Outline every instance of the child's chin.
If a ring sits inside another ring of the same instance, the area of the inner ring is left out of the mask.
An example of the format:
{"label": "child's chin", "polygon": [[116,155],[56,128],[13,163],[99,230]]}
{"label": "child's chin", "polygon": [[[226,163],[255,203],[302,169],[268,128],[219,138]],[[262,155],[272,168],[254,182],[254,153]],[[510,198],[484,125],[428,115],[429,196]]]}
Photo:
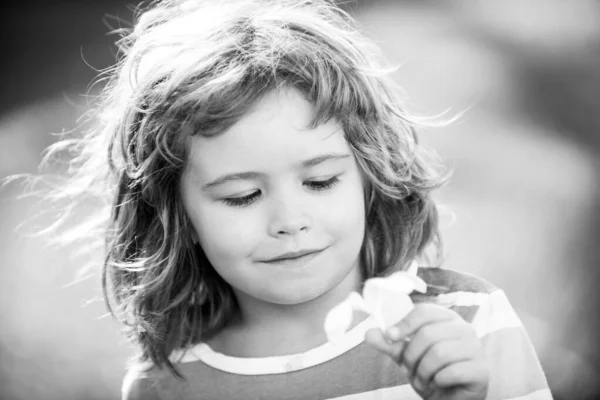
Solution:
{"label": "child's chin", "polygon": [[319,297],[322,293],[313,293],[305,290],[300,293],[296,292],[280,292],[272,293],[267,299],[263,299],[275,304],[286,306],[293,306],[303,304],[311,301]]}

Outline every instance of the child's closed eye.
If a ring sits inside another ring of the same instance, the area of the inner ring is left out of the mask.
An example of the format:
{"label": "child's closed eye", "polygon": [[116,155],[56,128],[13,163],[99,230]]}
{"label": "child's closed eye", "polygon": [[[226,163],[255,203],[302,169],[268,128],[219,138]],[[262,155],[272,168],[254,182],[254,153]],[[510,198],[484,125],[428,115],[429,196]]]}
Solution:
{"label": "child's closed eye", "polygon": [[[256,201],[262,194],[260,190],[256,190],[244,196],[225,198],[221,200],[227,205],[235,207],[245,207],[250,205]],[[308,180],[304,182],[304,185],[308,187],[314,191],[323,191],[331,188],[336,185],[339,181],[339,175],[323,180]]]}
{"label": "child's closed eye", "polygon": [[241,197],[237,197],[225,198],[221,200],[227,205],[237,207],[243,207],[248,206],[253,203],[259,198],[261,192],[260,190],[256,190],[246,195]]}
{"label": "child's closed eye", "polygon": [[334,177],[324,180],[309,180],[305,182],[306,187],[307,186],[311,189],[316,191],[320,191],[325,190],[331,188],[336,185],[339,181],[339,176],[334,176]]}

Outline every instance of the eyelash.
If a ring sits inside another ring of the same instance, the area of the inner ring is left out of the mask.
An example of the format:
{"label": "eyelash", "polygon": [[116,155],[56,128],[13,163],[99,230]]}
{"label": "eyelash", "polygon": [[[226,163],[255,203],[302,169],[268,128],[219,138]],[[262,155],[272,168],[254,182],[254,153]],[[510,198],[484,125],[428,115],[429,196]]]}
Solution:
{"label": "eyelash", "polygon": [[226,198],[222,200],[226,205],[237,207],[243,207],[247,206],[251,204],[257,199],[260,194],[260,191],[255,191],[248,195],[243,197],[230,198]]}
{"label": "eyelash", "polygon": [[[226,198],[222,200],[225,204],[230,206],[237,207],[245,207],[250,205],[256,201],[260,195],[260,191],[258,190],[246,196],[233,198]],[[323,191],[331,188],[335,186],[339,181],[339,176],[335,176],[329,179],[321,181],[307,181],[305,184],[315,191]]]}
{"label": "eyelash", "polygon": [[333,187],[334,186],[339,182],[339,176],[335,176],[331,178],[326,180],[318,181],[319,180],[311,181],[307,181],[307,185],[312,189],[316,191],[321,191],[326,190]]}

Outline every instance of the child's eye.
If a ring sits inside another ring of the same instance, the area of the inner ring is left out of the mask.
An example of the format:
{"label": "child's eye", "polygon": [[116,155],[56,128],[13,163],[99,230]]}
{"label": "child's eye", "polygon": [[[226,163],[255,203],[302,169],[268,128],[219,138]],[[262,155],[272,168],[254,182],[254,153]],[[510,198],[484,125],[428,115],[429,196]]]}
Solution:
{"label": "child's eye", "polygon": [[221,199],[224,203],[230,206],[239,207],[243,207],[248,206],[257,200],[260,195],[260,191],[256,190],[248,195],[241,197],[236,197]]}
{"label": "child's eye", "polygon": [[339,181],[339,176],[335,176],[331,178],[326,180],[311,180],[304,183],[313,190],[318,191],[320,191],[328,189],[336,185]]}

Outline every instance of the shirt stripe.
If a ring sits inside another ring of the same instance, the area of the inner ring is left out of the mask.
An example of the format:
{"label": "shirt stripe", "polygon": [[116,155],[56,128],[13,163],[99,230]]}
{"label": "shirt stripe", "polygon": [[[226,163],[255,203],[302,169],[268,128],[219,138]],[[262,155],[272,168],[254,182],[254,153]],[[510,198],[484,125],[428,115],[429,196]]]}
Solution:
{"label": "shirt stripe", "polygon": [[505,294],[502,290],[497,290],[492,293],[484,296],[478,296],[479,306],[479,310],[475,316],[472,324],[477,333],[480,338],[495,331],[511,327],[522,327],[522,322],[511,305]]}
{"label": "shirt stripe", "polygon": [[405,400],[423,400],[412,387],[411,385],[402,385],[393,387],[383,388],[371,391],[326,399],[329,400],[396,400],[400,399]]}
{"label": "shirt stripe", "polygon": [[552,400],[552,395],[549,389],[542,389],[526,395],[525,396],[515,397],[505,400]]}
{"label": "shirt stripe", "polygon": [[482,338],[482,344],[485,356],[489,366],[490,372],[489,390],[492,395],[487,400],[496,400],[518,398],[527,394],[548,388],[547,382],[532,345],[523,327],[513,327],[495,331]]}
{"label": "shirt stripe", "polygon": [[[399,399],[408,400],[423,400],[409,384],[395,387],[385,388],[372,391],[327,399],[328,400],[395,400]],[[523,396],[508,398],[501,400],[552,400],[552,396],[549,389],[541,389]]]}
{"label": "shirt stripe", "polygon": [[[329,400],[395,400],[399,399],[408,400],[423,400],[414,389],[409,385],[403,385],[401,386],[378,389],[373,391],[326,399]],[[523,396],[501,399],[504,400],[552,400],[552,395],[549,389],[541,389]]]}
{"label": "shirt stripe", "polygon": [[333,344],[329,342],[303,353],[281,356],[250,358],[231,357],[215,351],[203,342],[185,351],[182,357],[178,355],[174,358],[180,363],[186,363],[200,360],[211,367],[227,372],[242,375],[253,375],[282,374],[315,366],[333,359],[345,353],[363,342],[365,334],[368,330],[377,326],[374,320],[370,316],[345,333],[338,343]]}

